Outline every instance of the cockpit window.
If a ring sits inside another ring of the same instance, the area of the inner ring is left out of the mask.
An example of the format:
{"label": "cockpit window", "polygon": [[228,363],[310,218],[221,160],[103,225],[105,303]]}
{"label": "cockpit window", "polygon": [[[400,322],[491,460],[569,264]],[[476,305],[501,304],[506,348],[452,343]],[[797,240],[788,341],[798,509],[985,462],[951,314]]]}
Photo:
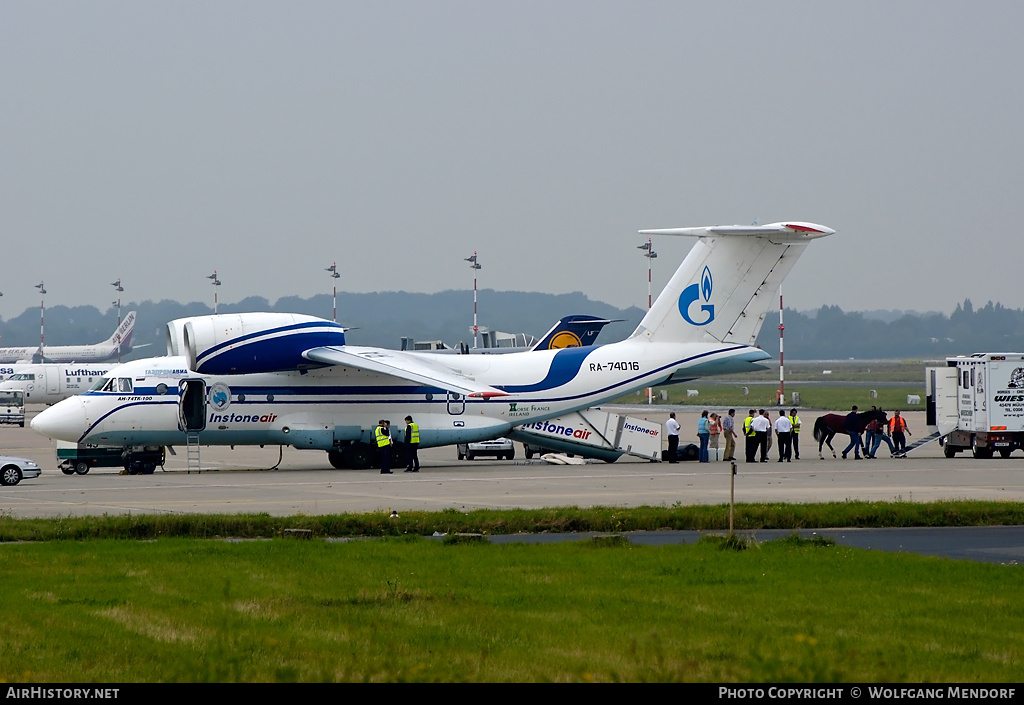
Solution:
{"label": "cockpit window", "polygon": [[102,378],[96,384],[91,387],[91,390],[98,390],[106,392],[133,393],[133,378]]}
{"label": "cockpit window", "polygon": [[12,381],[31,381],[35,379],[35,373],[18,373],[10,376],[8,379]]}
{"label": "cockpit window", "polygon": [[93,391],[106,390],[106,386],[109,382],[109,378],[101,377],[90,387],[89,391]]}

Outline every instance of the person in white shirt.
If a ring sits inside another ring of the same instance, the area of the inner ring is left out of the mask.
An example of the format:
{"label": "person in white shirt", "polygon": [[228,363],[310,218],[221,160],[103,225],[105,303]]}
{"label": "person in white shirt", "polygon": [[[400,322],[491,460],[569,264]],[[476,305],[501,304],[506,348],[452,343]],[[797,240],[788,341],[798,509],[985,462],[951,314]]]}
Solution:
{"label": "person in white shirt", "polygon": [[675,417],[675,412],[670,412],[669,418],[666,424],[666,433],[668,440],[668,451],[667,449],[668,462],[673,464],[677,462],[677,457],[679,437],[680,426]]}
{"label": "person in white shirt", "polygon": [[792,422],[786,415],[786,411],[779,409],[779,417],[775,422],[774,427],[778,441],[779,451],[779,458],[778,462],[790,462],[792,451]]}
{"label": "person in white shirt", "polygon": [[765,410],[761,409],[751,422],[751,428],[755,433],[756,445],[760,450],[759,462],[768,462],[767,455],[767,442],[772,427],[771,422]]}

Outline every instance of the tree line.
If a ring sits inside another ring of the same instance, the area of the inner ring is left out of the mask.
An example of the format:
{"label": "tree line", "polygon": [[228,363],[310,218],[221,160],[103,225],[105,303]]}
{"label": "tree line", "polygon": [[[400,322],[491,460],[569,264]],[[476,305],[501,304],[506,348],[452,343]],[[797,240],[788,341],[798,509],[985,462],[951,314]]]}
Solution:
{"label": "tree line", "polygon": [[[790,359],[905,358],[935,359],[951,355],[985,351],[1024,351],[1024,309],[1012,309],[990,302],[976,310],[968,298],[949,315],[938,313],[903,313],[884,316],[877,312],[845,312],[837,306],[825,305],[815,311],[784,310],[786,356]],[[350,329],[346,339],[353,344],[397,348],[403,335],[418,340],[441,340],[450,345],[472,344],[472,297],[464,290],[451,290],[434,294],[417,294],[404,292],[338,293],[338,321]],[[598,339],[599,345],[627,338],[645,314],[638,306],[622,309],[593,300],[579,292],[559,295],[482,289],[479,293],[479,324],[512,333],[525,332],[540,338],[562,315],[585,314],[623,320],[607,326]],[[98,343],[110,336],[117,324],[116,308],[102,312],[91,306],[52,306],[45,311],[45,338],[48,345]],[[166,347],[165,324],[172,319],[213,313],[209,304],[164,300],[124,304],[122,314],[135,309],[138,313],[134,342],[141,347],[131,357],[163,355]],[[273,303],[259,296],[217,307],[220,313],[263,311],[292,312],[331,318],[333,304],[331,296],[320,295],[309,298],[285,297]],[[39,310],[31,307],[16,317],[0,321],[0,346],[27,346],[39,343]],[[778,316],[769,314],[756,343],[775,357],[779,354]]]}

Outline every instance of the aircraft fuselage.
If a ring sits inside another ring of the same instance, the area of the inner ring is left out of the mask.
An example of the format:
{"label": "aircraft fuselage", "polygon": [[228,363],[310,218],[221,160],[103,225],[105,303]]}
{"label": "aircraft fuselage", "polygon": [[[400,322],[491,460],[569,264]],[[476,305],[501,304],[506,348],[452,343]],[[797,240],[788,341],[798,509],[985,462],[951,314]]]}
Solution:
{"label": "aircraft fuselage", "polygon": [[436,356],[463,374],[506,392],[506,396],[478,399],[372,372],[338,366],[300,371],[237,375],[199,375],[189,371],[185,357],[154,358],[127,363],[109,372],[106,389],[93,389],[59,406],[47,411],[46,435],[71,441],[109,445],[183,445],[189,428],[198,434],[203,445],[288,444],[298,447],[328,449],[346,441],[370,442],[378,419],[390,418],[397,426],[406,415],[412,415],[420,426],[421,448],[483,440],[503,435],[514,426],[557,416],[565,412],[599,404],[651,385],[712,374],[758,369],[755,363],[768,357],[763,351],[745,346],[712,343],[668,344],[638,344],[627,341],[614,345],[489,356]]}

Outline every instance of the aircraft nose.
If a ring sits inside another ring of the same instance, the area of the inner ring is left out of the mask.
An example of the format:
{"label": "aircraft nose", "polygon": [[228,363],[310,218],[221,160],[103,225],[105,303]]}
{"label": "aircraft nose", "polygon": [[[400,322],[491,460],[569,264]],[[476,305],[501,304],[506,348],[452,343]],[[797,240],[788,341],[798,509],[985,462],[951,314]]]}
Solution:
{"label": "aircraft nose", "polygon": [[77,442],[86,429],[86,417],[84,403],[80,398],[72,397],[40,412],[30,423],[31,428],[37,432],[49,438],[73,442]]}

